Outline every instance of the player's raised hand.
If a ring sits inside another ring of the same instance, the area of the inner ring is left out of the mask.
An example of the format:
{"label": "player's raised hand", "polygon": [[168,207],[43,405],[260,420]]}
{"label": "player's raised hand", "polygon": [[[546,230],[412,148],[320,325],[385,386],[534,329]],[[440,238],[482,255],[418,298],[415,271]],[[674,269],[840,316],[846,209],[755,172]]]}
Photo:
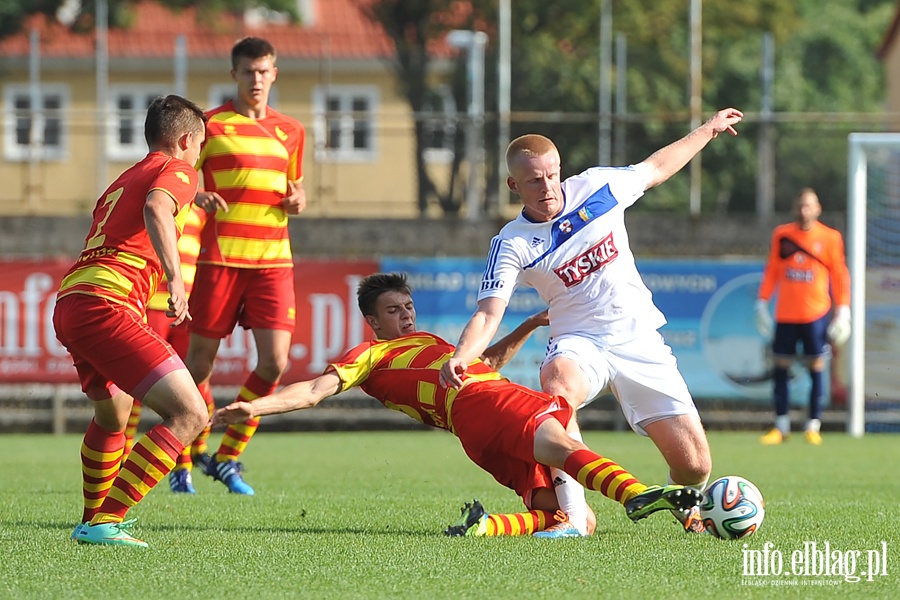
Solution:
{"label": "player's raised hand", "polygon": [[715,137],[720,133],[726,131],[732,135],[737,137],[738,133],[733,126],[742,121],[743,113],[737,109],[733,108],[727,108],[719,111],[707,122],[713,128],[713,137]]}
{"label": "player's raised hand", "polygon": [[195,198],[194,203],[208,213],[213,213],[220,209],[228,213],[228,206],[226,201],[217,192],[199,191]]}
{"label": "player's raised hand", "polygon": [[469,365],[459,358],[451,357],[441,368],[439,379],[443,388],[451,387],[458,389],[462,386],[465,375]]}
{"label": "player's raised hand", "polygon": [[305,209],[307,202],[304,189],[293,181],[288,180],[287,185],[288,195],[283,198],[281,204],[287,214],[292,215],[297,215]]}

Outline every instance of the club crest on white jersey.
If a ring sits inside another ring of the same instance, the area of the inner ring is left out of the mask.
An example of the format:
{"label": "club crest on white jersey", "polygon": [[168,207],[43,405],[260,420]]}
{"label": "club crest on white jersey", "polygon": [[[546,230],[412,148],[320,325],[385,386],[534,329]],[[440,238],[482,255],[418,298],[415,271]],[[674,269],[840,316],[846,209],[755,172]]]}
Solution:
{"label": "club crest on white jersey", "polygon": [[632,339],[638,331],[657,329],[665,323],[665,318],[652,302],[652,297],[637,271],[625,226],[624,213],[643,193],[651,177],[648,167],[593,168],[563,181],[564,208],[556,218],[548,222],[533,223],[522,214],[506,225],[492,241],[477,300],[497,296],[508,303],[516,287],[522,285],[534,288],[550,308],[550,337],[576,331],[612,341]]}

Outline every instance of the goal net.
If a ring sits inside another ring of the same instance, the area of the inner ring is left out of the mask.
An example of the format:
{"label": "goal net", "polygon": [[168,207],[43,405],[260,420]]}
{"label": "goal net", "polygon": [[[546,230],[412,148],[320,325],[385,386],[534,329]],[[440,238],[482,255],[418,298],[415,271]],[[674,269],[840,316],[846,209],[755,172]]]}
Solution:
{"label": "goal net", "polygon": [[849,434],[860,437],[866,432],[900,432],[900,388],[897,356],[900,352],[900,133],[852,133],[849,137],[848,184],[848,229],[847,250],[852,289],[851,310],[853,328],[846,351],[848,383]]}

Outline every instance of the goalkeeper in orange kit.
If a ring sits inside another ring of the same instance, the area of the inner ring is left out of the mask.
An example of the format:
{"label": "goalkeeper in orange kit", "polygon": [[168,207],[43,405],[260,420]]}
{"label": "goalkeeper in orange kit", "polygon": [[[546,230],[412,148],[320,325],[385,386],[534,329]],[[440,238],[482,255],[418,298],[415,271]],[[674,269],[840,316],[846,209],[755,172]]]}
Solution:
{"label": "goalkeeper in orange kit", "polygon": [[[828,343],[838,347],[846,342],[850,334],[850,279],[845,257],[844,243],[841,233],[818,222],[822,209],[817,195],[812,188],[805,188],[798,193],[796,205],[797,221],[777,227],[773,232],[771,246],[756,304],[756,325],[761,334],[768,338],[774,337],[772,344],[775,363],[774,382],[775,426],[759,440],[765,445],[780,444],[790,436],[788,371],[796,353],[798,344],[802,343],[812,382],[809,403],[809,418],[805,432],[806,441],[817,446],[822,443],[820,431],[826,357],[829,352]],[[775,308],[775,327],[767,305],[777,287],[778,293]]]}

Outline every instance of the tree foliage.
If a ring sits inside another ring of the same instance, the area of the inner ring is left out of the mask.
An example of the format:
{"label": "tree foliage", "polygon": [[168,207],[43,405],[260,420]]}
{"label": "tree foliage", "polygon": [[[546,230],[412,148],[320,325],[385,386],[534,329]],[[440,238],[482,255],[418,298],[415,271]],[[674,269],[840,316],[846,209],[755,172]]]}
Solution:
{"label": "tree foliage", "polygon": [[[787,210],[798,187],[810,185],[819,189],[827,208],[842,208],[846,181],[846,134],[869,125],[839,118],[842,114],[879,111],[883,100],[883,69],[874,55],[895,10],[895,0],[748,0],[738,3],[728,0],[703,1],[702,98],[704,117],[725,106],[734,106],[748,113],[738,138],[714,142],[703,153],[703,210],[753,211],[756,196],[758,115],[763,101],[761,79],[763,34],[771,32],[775,48],[774,111],[785,116],[776,122],[777,209]],[[597,163],[600,3],[595,0],[567,0],[565,7],[542,0],[516,0],[512,3],[512,135],[535,131],[550,136],[562,150],[564,175],[573,174]],[[614,130],[626,149],[620,163],[636,162],[689,131],[690,1],[662,2],[655,0],[612,0],[613,30],[627,37],[626,121]],[[419,0],[372,0],[389,11],[373,14],[396,39],[412,40],[423,52],[429,41],[445,33],[440,27],[423,28],[410,38],[408,25],[390,30],[392,18],[416,4],[428,23],[426,4],[435,12],[452,9],[454,3]],[[471,22],[492,35],[486,82],[488,110],[496,106],[496,45],[497,1],[472,0]],[[689,178],[682,172],[639,204],[643,209],[687,211]],[[790,121],[790,114],[833,113],[830,119]],[[489,170],[500,162],[494,147],[487,143]],[[496,134],[496,122],[488,120],[487,140]],[[493,170],[487,190],[496,189],[498,173]],[[415,85],[428,85],[428,78],[419,70]],[[407,78],[412,71],[399,70],[398,77]]]}
{"label": "tree foliage", "polygon": [[[774,108],[776,115],[776,209],[788,209],[795,191],[804,185],[816,187],[827,208],[843,208],[846,185],[846,138],[849,131],[873,128],[868,122],[854,123],[846,114],[881,111],[884,96],[883,67],[874,56],[896,9],[896,0],[743,0],[705,0],[703,4],[702,95],[704,117],[725,106],[735,106],[748,114],[737,139],[713,142],[703,153],[703,210],[753,211],[756,191],[758,114],[764,102],[760,76],[763,34],[771,31],[775,47]],[[530,132],[544,133],[556,141],[563,156],[564,176],[596,164],[598,154],[600,1],[568,0],[563,4],[538,0],[513,0],[512,4],[512,136]],[[614,128],[615,143],[625,151],[615,157],[621,163],[635,163],[689,130],[689,0],[612,0],[613,30],[627,38],[626,118]],[[490,35],[486,72],[488,190],[497,190],[499,158],[496,141],[498,0],[357,0],[357,5],[391,37],[397,49],[393,63],[399,89],[415,115],[420,118],[435,87],[432,47],[451,29],[481,29]],[[431,179],[424,159],[426,134],[422,118],[415,119],[415,159],[419,176],[417,202],[422,214],[433,201],[447,214],[456,214],[461,206],[459,180],[463,136],[457,133],[449,186],[443,190]],[[23,19],[34,13],[54,14],[65,0],[0,0],[0,37],[20,30]],[[637,210],[687,210],[688,180],[683,172],[649,195]],[[238,11],[254,5],[295,14],[295,0],[159,0],[176,9],[202,5],[205,10]],[[463,56],[451,74],[458,107],[465,107],[466,85]],[[133,0],[109,0],[111,22],[122,23]],[[75,26],[91,27],[95,0],[83,0]],[[830,118],[810,117],[825,112]]]}
{"label": "tree foliage", "polygon": [[[18,0],[0,0],[0,38],[20,32],[27,17],[37,14],[44,14],[54,18],[67,0],[29,0],[25,2]],[[294,0],[157,0],[162,4],[174,10],[181,10],[191,7],[202,7],[207,13],[226,12],[240,12],[248,8],[259,7],[288,14],[293,18],[297,17],[296,4]],[[96,0],[79,0],[71,26],[78,30],[87,30],[93,27],[97,4]],[[111,25],[127,25],[130,17],[129,9],[139,0],[107,0],[109,20]]]}
{"label": "tree foliage", "polygon": [[29,15],[42,13],[54,15],[62,4],[64,0],[34,0],[26,3],[19,0],[0,0],[0,38],[20,32],[24,21]]}
{"label": "tree foliage", "polygon": [[[370,3],[360,3],[361,10],[373,21],[380,24],[396,46],[396,55],[391,64],[397,77],[398,88],[415,115],[422,115],[427,108],[426,103],[434,85],[430,77],[432,60],[429,44],[445,35],[451,29],[472,27],[471,14],[455,20],[441,18],[452,14],[452,10],[457,3],[453,0],[375,0]],[[424,214],[430,201],[435,198],[446,215],[459,213],[461,202],[457,191],[462,154],[461,150],[462,136],[457,134],[454,141],[455,150],[447,190],[440,190],[430,174],[425,160],[426,140],[425,121],[417,117],[414,121],[415,135],[415,148],[414,157],[417,175],[417,203],[420,213]],[[459,97],[460,83],[460,71],[457,67],[455,89]],[[458,106],[464,106],[465,102],[458,102]]]}

